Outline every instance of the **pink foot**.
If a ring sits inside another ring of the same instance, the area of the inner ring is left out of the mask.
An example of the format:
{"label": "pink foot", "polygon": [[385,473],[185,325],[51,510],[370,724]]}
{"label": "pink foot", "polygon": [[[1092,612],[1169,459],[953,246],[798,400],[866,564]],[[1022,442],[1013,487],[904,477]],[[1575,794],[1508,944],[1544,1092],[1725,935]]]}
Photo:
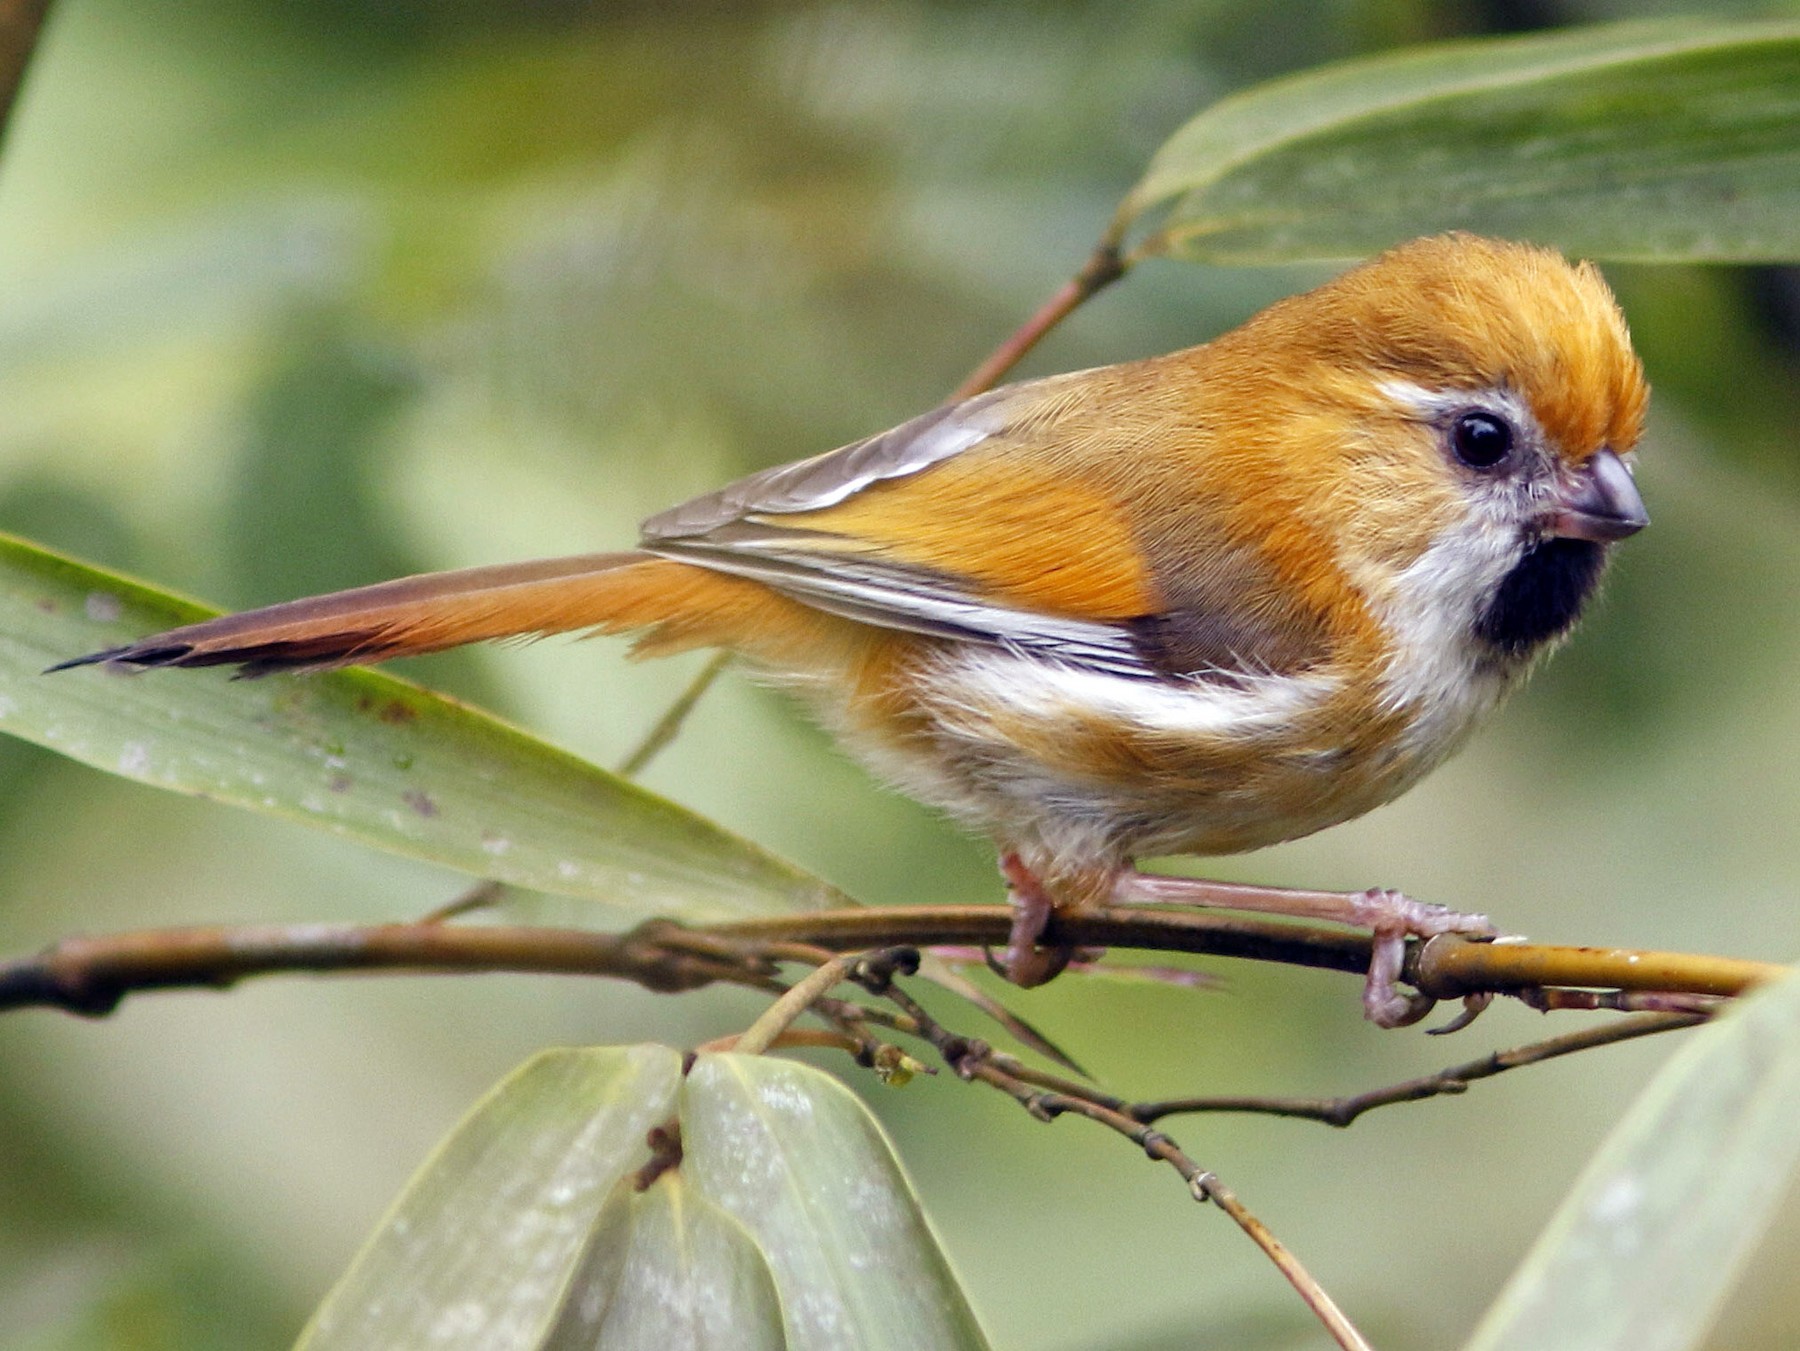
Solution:
{"label": "pink foot", "polygon": [[[1115,879],[1114,900],[1121,903],[1163,903],[1231,909],[1343,923],[1370,930],[1374,941],[1370,968],[1362,999],[1367,1019],[1386,1029],[1409,1025],[1426,1016],[1437,1001],[1422,994],[1406,994],[1397,989],[1408,937],[1430,938],[1446,932],[1492,938],[1498,932],[1485,916],[1452,911],[1444,907],[1415,901],[1396,891],[1379,889],[1350,893],[1281,888],[1148,874],[1127,867]],[[1452,1031],[1466,1025],[1488,1004],[1487,996],[1472,996],[1464,1000],[1464,1012],[1442,1031]]]}
{"label": "pink foot", "polygon": [[[1404,964],[1406,940],[1411,937],[1429,938],[1448,933],[1494,937],[1499,932],[1485,916],[1452,911],[1439,905],[1418,902],[1395,890],[1374,889],[1346,895],[1350,911],[1344,922],[1370,929],[1373,940],[1371,963],[1363,994],[1364,1015],[1378,1026],[1391,1029],[1414,1024],[1429,1014],[1437,1000],[1420,993],[1403,993],[1396,987]],[[1466,996],[1462,1013],[1437,1032],[1442,1035],[1466,1027],[1490,1003],[1491,995]]]}
{"label": "pink foot", "polygon": [[989,963],[1011,983],[1029,989],[1045,983],[1066,968],[1074,953],[1070,947],[1042,947],[1038,943],[1055,909],[1055,903],[1040,881],[1015,852],[1007,851],[1000,855],[1000,871],[1007,884],[1013,915],[1003,964],[995,964],[990,954]]}

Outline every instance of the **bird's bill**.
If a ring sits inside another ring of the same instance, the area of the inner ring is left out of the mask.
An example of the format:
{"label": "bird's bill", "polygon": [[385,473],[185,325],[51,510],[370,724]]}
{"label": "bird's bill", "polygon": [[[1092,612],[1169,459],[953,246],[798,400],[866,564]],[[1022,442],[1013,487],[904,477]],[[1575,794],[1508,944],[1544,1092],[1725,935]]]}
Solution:
{"label": "bird's bill", "polygon": [[1591,457],[1568,492],[1553,507],[1547,518],[1547,530],[1552,536],[1604,543],[1622,539],[1638,532],[1650,522],[1647,510],[1629,469],[1617,453],[1603,448]]}

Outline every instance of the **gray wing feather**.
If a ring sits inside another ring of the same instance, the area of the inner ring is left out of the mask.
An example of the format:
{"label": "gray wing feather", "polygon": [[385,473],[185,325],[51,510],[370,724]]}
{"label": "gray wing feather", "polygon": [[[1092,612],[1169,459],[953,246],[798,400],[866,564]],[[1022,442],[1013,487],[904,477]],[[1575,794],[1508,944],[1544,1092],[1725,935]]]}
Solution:
{"label": "gray wing feather", "polygon": [[1017,387],[1008,387],[937,409],[878,435],[811,458],[765,470],[647,519],[640,528],[646,544],[707,534],[751,515],[801,513],[837,504],[876,482],[908,476],[968,449],[1005,430],[1011,420],[1006,412]]}
{"label": "gray wing feather", "polygon": [[[1045,614],[994,603],[971,594],[965,578],[846,549],[832,537],[766,519],[829,507],[876,483],[909,476],[1002,434],[1014,423],[1018,386],[997,390],[927,413],[887,432],[813,458],[763,471],[650,518],[642,527],[643,548],[651,553],[757,581],[816,609],[875,626],[1008,649],[1135,678],[1160,678],[1162,674],[1146,663],[1132,632],[1126,626]],[[1036,396],[1048,382],[1031,386]]]}
{"label": "gray wing feather", "polygon": [[801,546],[783,550],[770,541],[750,549],[739,543],[716,545],[708,540],[680,540],[646,546],[649,552],[757,581],[814,608],[874,626],[1009,649],[1133,678],[1160,678],[1161,673],[1147,665],[1132,632],[1124,626],[1027,611],[974,598],[953,576],[885,560],[834,553],[822,556]]}

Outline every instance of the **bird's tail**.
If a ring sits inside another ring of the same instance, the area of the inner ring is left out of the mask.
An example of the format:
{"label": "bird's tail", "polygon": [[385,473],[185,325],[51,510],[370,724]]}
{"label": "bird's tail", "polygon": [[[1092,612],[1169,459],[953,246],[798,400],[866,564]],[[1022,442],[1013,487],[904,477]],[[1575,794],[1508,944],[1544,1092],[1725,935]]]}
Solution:
{"label": "bird's tail", "polygon": [[751,649],[806,639],[800,630],[828,621],[754,583],[636,552],[618,552],[421,575],[215,618],[63,662],[52,671],[102,662],[143,667],[239,665],[245,675],[367,664],[486,640],[580,631],[646,630],[638,645],[651,653],[718,644]]}

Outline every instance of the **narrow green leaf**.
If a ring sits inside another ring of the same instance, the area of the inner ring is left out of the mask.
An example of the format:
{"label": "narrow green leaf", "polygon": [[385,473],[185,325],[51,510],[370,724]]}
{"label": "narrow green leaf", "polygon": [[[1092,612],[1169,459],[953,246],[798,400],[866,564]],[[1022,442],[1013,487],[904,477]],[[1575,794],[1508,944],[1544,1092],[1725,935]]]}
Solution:
{"label": "narrow green leaf", "polygon": [[1619,259],[1779,260],[1800,257],[1800,25],[1789,22],[1727,24],[1682,22],[1603,26],[1537,37],[1452,43],[1346,62],[1261,86],[1220,102],[1192,119],[1164,145],[1121,207],[1115,227],[1123,234],[1159,208],[1168,208],[1141,251],[1209,262],[1249,263],[1362,256],[1413,236],[1455,228],[1543,242],[1578,256]]}
{"label": "narrow green leaf", "polygon": [[[296,1351],[331,1351],[339,1347],[529,1348],[682,1351],[771,1348],[828,1351],[974,1351],[988,1346],[881,1128],[860,1101],[834,1078],[806,1066],[754,1056],[702,1055],[684,1079],[680,1054],[662,1046],[545,1051],[505,1080],[439,1145],[313,1317]],[[636,1171],[649,1156],[645,1134],[678,1115],[682,1156],[640,1193]]]}
{"label": "narrow green leaf", "polygon": [[688,1076],[682,1092],[683,1172],[687,1184],[742,1224],[757,1241],[771,1265],[787,1319],[787,1345],[797,1351],[854,1351],[985,1348],[988,1344],[879,1125],[861,1102],[834,1078],[804,1065],[760,1057],[715,1054],[701,1056]]}
{"label": "narrow green leaf", "polygon": [[1654,1079],[1601,1149],[1469,1342],[1466,1351],[1684,1351],[1699,1346],[1738,1273],[1790,1189],[1800,1156],[1800,979],[1790,978],[1749,998],[1694,1034]]}
{"label": "narrow green leaf", "polygon": [[533,1058],[494,1089],[433,1153],[322,1304],[297,1343],[296,1351],[448,1349],[538,1346],[549,1332],[568,1281],[617,1186],[645,1158],[645,1133],[672,1115],[681,1078],[681,1055],[668,1047],[646,1046],[547,1051]]}
{"label": "narrow green leaf", "polygon": [[783,1351],[785,1346],[782,1308],[767,1261],[744,1228],[693,1190],[679,1169],[670,1169],[640,1195],[629,1177],[621,1178],[600,1215],[581,1265],[571,1281],[558,1321],[542,1345],[550,1351]]}
{"label": "narrow green leaf", "polygon": [[813,907],[841,899],[828,885],[675,805],[500,720],[390,675],[364,670],[234,681],[223,671],[124,672],[94,667],[46,675],[46,665],[210,614],[200,606],[0,535],[0,729],[123,777],[292,819],[387,850],[536,890],[601,900],[644,912],[700,921]]}

